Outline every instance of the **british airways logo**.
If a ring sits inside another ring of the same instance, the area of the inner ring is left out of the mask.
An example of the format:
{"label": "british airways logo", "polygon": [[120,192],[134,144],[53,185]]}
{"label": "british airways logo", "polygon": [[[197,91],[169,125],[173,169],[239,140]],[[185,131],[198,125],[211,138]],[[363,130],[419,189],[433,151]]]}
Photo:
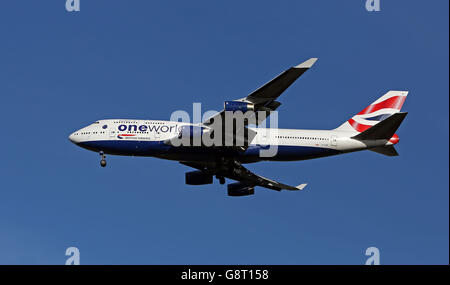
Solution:
{"label": "british airways logo", "polygon": [[136,135],[132,134],[120,134],[117,136],[118,137],[116,138],[123,139],[123,137],[133,137]]}

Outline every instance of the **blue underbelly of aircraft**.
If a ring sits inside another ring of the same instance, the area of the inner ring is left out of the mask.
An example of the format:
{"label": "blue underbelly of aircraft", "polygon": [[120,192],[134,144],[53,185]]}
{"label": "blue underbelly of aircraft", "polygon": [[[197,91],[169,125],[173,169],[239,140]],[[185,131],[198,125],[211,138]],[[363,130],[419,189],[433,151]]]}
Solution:
{"label": "blue underbelly of aircraft", "polygon": [[[287,146],[283,145],[275,146],[270,146],[274,152],[270,152],[269,146],[251,145],[243,152],[228,150],[227,151],[204,147],[174,147],[163,143],[163,141],[148,141],[128,140],[124,141],[112,140],[103,140],[101,141],[91,141],[79,143],[81,147],[97,152],[102,151],[107,154],[120,155],[145,156],[152,156],[175,160],[190,161],[197,161],[214,160],[220,156],[235,157],[244,162],[254,162],[264,160],[286,161],[301,160],[320,157],[335,155],[340,152],[333,149],[319,147],[301,146]],[[275,154],[272,156],[264,156],[263,153],[270,154]]]}

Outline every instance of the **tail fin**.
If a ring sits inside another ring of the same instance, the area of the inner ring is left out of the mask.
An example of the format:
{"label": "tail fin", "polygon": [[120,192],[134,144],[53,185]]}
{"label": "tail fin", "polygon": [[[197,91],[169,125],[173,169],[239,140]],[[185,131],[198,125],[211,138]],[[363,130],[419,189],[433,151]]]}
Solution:
{"label": "tail fin", "polygon": [[[395,132],[399,127],[402,122],[408,113],[406,112],[398,112],[385,119],[377,124],[351,138],[362,140],[389,140],[394,137]],[[398,143],[398,137],[397,140]]]}
{"label": "tail fin", "polygon": [[337,128],[335,130],[349,131],[361,133],[367,130],[373,126],[379,123],[385,119],[396,113],[400,112],[402,106],[407,97],[408,91],[389,91],[384,95],[367,107]]}

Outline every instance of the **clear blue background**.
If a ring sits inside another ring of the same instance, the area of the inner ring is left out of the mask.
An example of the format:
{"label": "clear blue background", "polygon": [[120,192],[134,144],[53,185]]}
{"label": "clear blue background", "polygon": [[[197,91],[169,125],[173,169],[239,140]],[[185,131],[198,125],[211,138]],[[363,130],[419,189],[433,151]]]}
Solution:
{"label": "clear blue background", "polygon": [[[449,251],[449,90],[448,1],[381,1],[381,12],[366,12],[365,1],[146,1],[81,0],[81,13],[66,13],[64,0],[52,1],[3,1],[0,11],[1,180],[0,201],[0,264],[65,264],[65,248],[73,245],[80,249],[83,264],[364,264],[366,247],[375,246],[381,250],[381,264],[447,264]],[[318,57],[320,61],[281,96],[280,127],[330,129],[334,128],[389,90],[410,90],[404,108],[409,114],[399,131],[398,158],[385,157],[369,151],[303,162],[275,163],[265,162],[248,166],[254,172],[291,184],[309,182],[304,192],[277,192],[259,188],[254,196],[238,198],[227,197],[225,186],[217,184],[197,187],[184,185],[184,173],[190,169],[175,162],[150,158],[108,157],[108,168],[99,168],[99,155],[76,147],[66,139],[70,133],[98,119],[113,118],[168,119],[173,110],[192,110],[192,102],[203,102],[203,110],[220,110],[224,100],[241,98],[285,69],[311,57]]]}

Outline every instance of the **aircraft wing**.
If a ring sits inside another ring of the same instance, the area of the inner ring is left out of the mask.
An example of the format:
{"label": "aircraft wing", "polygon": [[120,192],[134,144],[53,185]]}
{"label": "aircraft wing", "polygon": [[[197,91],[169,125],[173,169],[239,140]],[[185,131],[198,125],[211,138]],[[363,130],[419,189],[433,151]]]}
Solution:
{"label": "aircraft wing", "polygon": [[[223,139],[229,138],[233,140],[241,147],[237,148],[244,151],[256,134],[257,133],[247,128],[248,124],[253,124],[258,125],[262,122],[269,116],[271,111],[274,111],[282,104],[275,100],[306,71],[317,61],[317,58],[311,58],[306,61],[298,65],[288,69],[244,98],[225,102],[224,110],[214,115],[203,122],[203,125],[208,126],[213,132],[220,127]],[[230,128],[224,127],[227,122],[225,114],[229,112],[226,108],[227,104],[243,104],[250,107],[255,112],[249,114],[248,120],[243,122],[243,125],[239,124],[235,129]],[[214,124],[215,121],[221,122],[217,124]],[[264,114],[258,114],[261,110]],[[228,132],[229,129],[232,129],[232,132]]]}
{"label": "aircraft wing", "polygon": [[317,58],[311,58],[306,61],[296,66],[290,68],[279,75],[264,85],[253,92],[245,98],[239,100],[251,102],[257,104],[265,105],[269,104],[275,100],[292,84],[306,71],[313,66],[313,65],[317,60]]}
{"label": "aircraft wing", "polygon": [[[265,111],[267,112],[274,111],[282,104],[275,100],[306,71],[313,66],[317,59],[318,58],[311,58],[306,61],[296,66],[289,68],[270,81],[265,84],[244,98],[233,100],[236,102],[246,102],[254,105],[254,111]],[[219,113],[205,120],[204,125],[210,125],[216,116],[224,116],[225,109]],[[257,124],[261,123],[257,120]]]}
{"label": "aircraft wing", "polygon": [[206,173],[223,176],[240,182],[246,184],[250,186],[259,186],[270,189],[278,191],[285,190],[289,190],[293,191],[302,190],[306,187],[307,184],[301,184],[297,186],[292,186],[281,183],[258,175],[252,172],[243,166],[238,161],[233,160],[219,165],[215,164],[207,164],[192,162],[179,162],[185,165],[198,169]]}

